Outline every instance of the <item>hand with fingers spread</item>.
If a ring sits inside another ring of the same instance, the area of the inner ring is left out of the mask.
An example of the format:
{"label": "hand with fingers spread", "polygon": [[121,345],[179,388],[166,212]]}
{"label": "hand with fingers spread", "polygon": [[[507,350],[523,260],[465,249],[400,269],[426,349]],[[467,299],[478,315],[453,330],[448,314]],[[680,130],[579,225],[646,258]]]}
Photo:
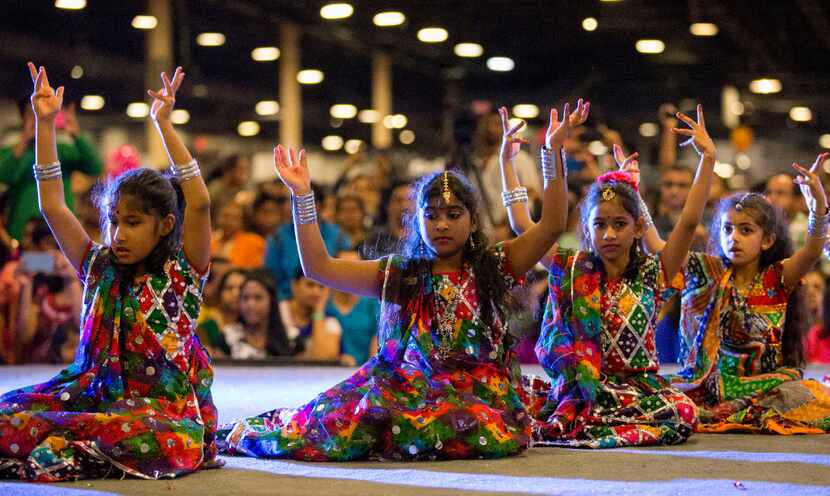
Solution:
{"label": "hand with fingers spread", "polygon": [[31,61],[27,63],[34,86],[33,92],[31,98],[32,106],[37,122],[53,122],[61,109],[63,98],[64,90],[63,86],[58,87],[56,92],[50,85],[46,71],[42,65],[37,69]]}
{"label": "hand with fingers spread", "polygon": [[822,182],[819,176],[820,167],[830,154],[827,151],[818,155],[812,166],[808,169],[803,167],[797,163],[793,163],[792,167],[800,174],[793,180],[799,187],[806,201],[810,212],[819,216],[825,216],[828,212],[828,206],[826,194],[824,190]]}
{"label": "hand with fingers spread", "polygon": [[689,137],[685,141],[681,142],[679,146],[686,146],[691,144],[699,155],[714,158],[716,154],[716,148],[705,127],[705,122],[702,105],[697,104],[697,122],[684,114],[677,112],[677,117],[691,129],[679,128],[671,128],[674,134]]}
{"label": "hand with fingers spread", "polygon": [[164,71],[161,75],[163,87],[157,91],[149,90],[147,92],[154,100],[151,107],[150,114],[151,118],[156,122],[162,122],[169,121],[174,107],[176,94],[181,85],[185,75],[181,67],[177,67],[171,80]]}
{"label": "hand with fingers spread", "polygon": [[636,152],[627,157],[624,154],[622,147],[617,144],[613,144],[613,157],[620,171],[627,173],[639,187],[640,181],[640,172],[638,164],[638,153]]}
{"label": "hand with fingers spread", "polygon": [[561,122],[556,108],[552,108],[550,114],[550,123],[545,135],[545,146],[550,149],[561,147],[564,141],[572,130],[585,122],[589,114],[590,108],[590,102],[584,101],[580,98],[577,102],[576,108],[571,114],[569,103],[564,104]]}
{"label": "hand with fingers spread", "polygon": [[523,120],[511,128],[510,125],[509,113],[506,107],[499,107],[499,113],[501,118],[503,129],[503,137],[499,156],[502,163],[511,161],[518,153],[522,144],[527,144],[529,140],[517,135],[524,127],[526,123]]}
{"label": "hand with fingers spread", "polygon": [[278,144],[274,151],[274,159],[277,172],[280,178],[283,182],[291,191],[294,196],[305,194],[311,192],[311,183],[305,150],[301,148],[297,154],[293,148],[287,148]]}

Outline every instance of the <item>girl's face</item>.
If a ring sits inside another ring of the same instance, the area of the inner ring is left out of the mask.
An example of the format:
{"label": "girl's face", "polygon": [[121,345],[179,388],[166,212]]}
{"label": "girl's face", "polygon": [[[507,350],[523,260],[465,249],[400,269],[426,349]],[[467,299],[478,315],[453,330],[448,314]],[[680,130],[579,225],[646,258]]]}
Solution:
{"label": "girl's face", "polygon": [[259,325],[268,318],[271,307],[271,296],[266,287],[257,282],[252,280],[243,284],[240,291],[239,308],[241,318],[250,326],[255,326]]}
{"label": "girl's face", "polygon": [[752,216],[747,213],[747,208],[740,212],[733,208],[723,215],[719,236],[719,241],[721,250],[734,266],[740,267],[758,260],[763,250],[769,249],[775,240],[765,232]]}
{"label": "girl's face", "polygon": [[323,295],[324,289],[323,285],[309,278],[301,277],[294,281],[292,289],[294,299],[302,306],[309,308],[314,308],[320,301]]}
{"label": "girl's face", "polygon": [[238,312],[240,303],[240,293],[241,287],[246,277],[242,273],[234,272],[229,275],[225,280],[225,284],[220,291],[220,303],[223,308],[231,311]]}
{"label": "girl's face", "polygon": [[150,213],[145,213],[139,209],[129,197],[122,196],[109,214],[108,238],[112,249],[119,263],[129,265],[141,262],[148,256],[163,237],[171,232],[175,224],[175,218],[171,213],[163,218]]}
{"label": "girl's face", "polygon": [[810,271],[804,278],[807,299],[807,303],[810,313],[820,318],[823,313],[823,301],[826,283],[822,275],[816,271]]}
{"label": "girl's face", "polygon": [[445,203],[442,197],[430,199],[426,206],[420,209],[419,222],[420,234],[427,246],[435,253],[438,258],[447,258],[458,254],[464,247],[467,242],[474,227],[470,213],[466,207],[453,195],[449,203]]}
{"label": "girl's face", "polygon": [[630,254],[631,246],[643,236],[643,230],[641,223],[636,221],[631,214],[616,201],[600,201],[600,203],[590,211],[587,228],[589,233],[590,242],[594,252],[604,260],[615,261]]}

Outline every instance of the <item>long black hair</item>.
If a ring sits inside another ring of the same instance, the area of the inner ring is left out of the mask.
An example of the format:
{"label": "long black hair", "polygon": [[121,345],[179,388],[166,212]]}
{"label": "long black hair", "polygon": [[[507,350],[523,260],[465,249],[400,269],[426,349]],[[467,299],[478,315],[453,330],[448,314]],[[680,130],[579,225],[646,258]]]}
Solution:
{"label": "long black hair", "polygon": [[[511,293],[511,289],[498,269],[499,261],[493,251],[488,248],[489,239],[482,226],[479,194],[465,176],[454,170],[448,170],[447,174],[448,186],[454,197],[458,199],[469,212],[473,226],[463,252],[463,260],[470,265],[476,279],[476,291],[483,323],[493,329],[497,320],[506,324],[508,316],[521,309],[522,305]],[[393,283],[397,288],[397,303],[409,302],[417,297],[422,287],[431,283],[432,271],[432,257],[420,229],[419,220],[429,201],[442,196],[444,172],[435,172],[424,177],[415,184],[413,195],[417,212],[404,218],[405,238],[399,241],[397,252],[404,261],[399,280]],[[383,318],[384,325],[398,325],[401,316],[395,311]]]}
{"label": "long black hair", "polygon": [[[247,272],[246,277],[240,288],[240,299],[245,287],[249,284],[258,284],[265,289],[269,297],[268,329],[266,339],[266,351],[268,355],[275,356],[292,356],[296,351],[288,339],[282,319],[279,312],[279,305],[276,296],[276,286],[270,273],[263,269],[256,269]],[[243,326],[248,326],[241,311],[240,311],[238,319]]]}
{"label": "long black hair", "polygon": [[[759,261],[759,270],[764,270],[772,264],[793,256],[793,250],[783,212],[777,207],[773,205],[760,193],[740,193],[729,196],[720,202],[712,219],[710,230],[710,252],[721,256],[725,263],[730,263],[720,244],[720,236],[725,215],[733,209],[746,213],[763,231],[765,235],[775,239],[769,249],[762,250]],[[784,366],[802,367],[805,362],[805,353],[802,339],[806,331],[807,314],[804,294],[802,285],[798,284],[788,299],[782,338],[782,347]]]}
{"label": "long black hair", "polygon": [[[144,261],[145,272],[158,274],[163,272],[165,262],[176,254],[181,245],[185,202],[181,186],[174,177],[148,168],[138,168],[123,173],[110,182],[97,186],[94,195],[94,201],[100,213],[100,227],[102,233],[109,233],[110,218],[117,204],[122,198],[128,201],[130,208],[134,208],[145,214],[154,215],[160,220],[171,214],[175,219],[172,231],[162,237]],[[135,267],[121,265],[116,263],[123,276],[131,277],[127,281],[131,282]]]}

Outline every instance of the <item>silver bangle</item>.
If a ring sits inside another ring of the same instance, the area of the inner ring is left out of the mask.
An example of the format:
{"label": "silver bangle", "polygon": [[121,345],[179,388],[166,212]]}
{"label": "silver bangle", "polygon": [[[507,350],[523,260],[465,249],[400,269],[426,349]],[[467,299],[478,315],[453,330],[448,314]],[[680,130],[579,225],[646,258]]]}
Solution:
{"label": "silver bangle", "polygon": [[502,192],[502,198],[504,206],[507,207],[515,203],[528,203],[528,193],[526,187],[519,187],[512,190]]}
{"label": "silver bangle", "polygon": [[181,182],[187,181],[201,175],[201,172],[198,163],[196,159],[192,159],[189,163],[182,165],[174,165],[170,167],[170,173]]}
{"label": "silver bangle", "polygon": [[308,192],[310,193],[300,195],[292,196],[292,206],[294,222],[297,224],[312,224],[317,223],[317,211],[313,192]]}
{"label": "silver bangle", "polygon": [[33,173],[36,180],[41,181],[50,180],[62,177],[61,163],[58,160],[50,164],[46,164],[42,165],[38,164],[33,164]]}
{"label": "silver bangle", "polygon": [[654,223],[650,213],[647,205],[643,198],[640,195],[639,202],[641,212],[640,217],[643,221],[644,226],[645,230],[649,230],[650,228],[654,226]]}
{"label": "silver bangle", "polygon": [[808,215],[807,233],[810,237],[819,238],[826,238],[828,231],[828,225],[830,225],[830,212],[826,213],[825,215],[819,216],[814,212],[810,211]]}
{"label": "silver bangle", "polygon": [[554,160],[553,151],[545,146],[543,146],[540,151],[542,176],[545,181],[554,181],[559,179],[563,179],[566,175],[567,171],[565,170],[560,171],[557,167],[556,161]]}

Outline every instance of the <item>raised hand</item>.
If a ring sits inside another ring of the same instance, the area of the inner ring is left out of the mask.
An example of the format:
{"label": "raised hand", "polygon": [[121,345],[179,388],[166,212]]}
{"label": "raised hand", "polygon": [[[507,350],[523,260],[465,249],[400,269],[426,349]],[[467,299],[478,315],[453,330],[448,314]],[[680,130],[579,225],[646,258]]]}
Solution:
{"label": "raised hand", "polygon": [[305,194],[311,191],[311,183],[305,150],[301,148],[297,154],[294,149],[284,147],[278,144],[274,151],[274,155],[275,167],[279,177],[282,181],[291,191],[293,195]]}
{"label": "raised hand", "polygon": [[36,118],[39,122],[48,121],[54,122],[54,120],[61,108],[63,99],[64,90],[63,86],[58,87],[56,92],[50,85],[46,71],[42,65],[37,69],[31,61],[27,63],[34,86],[31,98],[32,107]]}
{"label": "raised hand", "polygon": [[792,167],[800,174],[793,180],[799,187],[807,203],[809,210],[820,216],[828,213],[827,206],[827,198],[821,181],[818,175],[819,168],[828,157],[830,153],[825,152],[818,155],[815,161],[808,170],[797,163],[793,163]]}
{"label": "raised hand", "polygon": [[673,128],[671,129],[674,134],[688,137],[688,139],[680,143],[680,146],[687,146],[691,144],[699,155],[714,158],[716,153],[716,148],[705,127],[705,122],[702,105],[697,104],[697,122],[684,114],[677,112],[676,116],[687,125],[691,129],[679,128]]}
{"label": "raised hand", "polygon": [[545,143],[547,148],[557,148],[562,146],[562,144],[572,130],[585,122],[589,114],[590,106],[589,102],[585,102],[580,98],[573,113],[570,113],[570,107],[568,102],[564,105],[561,122],[559,119],[557,108],[551,108],[549,126],[546,132]]}
{"label": "raised hand", "polygon": [[163,87],[157,91],[148,90],[148,93],[154,100],[151,107],[150,114],[151,118],[155,121],[169,121],[175,102],[176,93],[180,87],[184,78],[185,74],[179,65],[174,72],[172,80],[168,78],[166,73],[162,71],[161,76]]}
{"label": "raised hand", "polygon": [[528,142],[525,138],[515,135],[525,127],[525,121],[521,121],[511,128],[508,111],[506,107],[500,107],[499,112],[503,127],[503,137],[500,150],[500,160],[503,162],[511,161],[518,153],[522,144],[527,144]]}
{"label": "raised hand", "polygon": [[613,157],[618,166],[619,170],[630,175],[634,181],[639,187],[640,181],[640,171],[638,165],[638,153],[636,152],[627,157],[625,156],[621,146],[617,144],[613,144]]}

